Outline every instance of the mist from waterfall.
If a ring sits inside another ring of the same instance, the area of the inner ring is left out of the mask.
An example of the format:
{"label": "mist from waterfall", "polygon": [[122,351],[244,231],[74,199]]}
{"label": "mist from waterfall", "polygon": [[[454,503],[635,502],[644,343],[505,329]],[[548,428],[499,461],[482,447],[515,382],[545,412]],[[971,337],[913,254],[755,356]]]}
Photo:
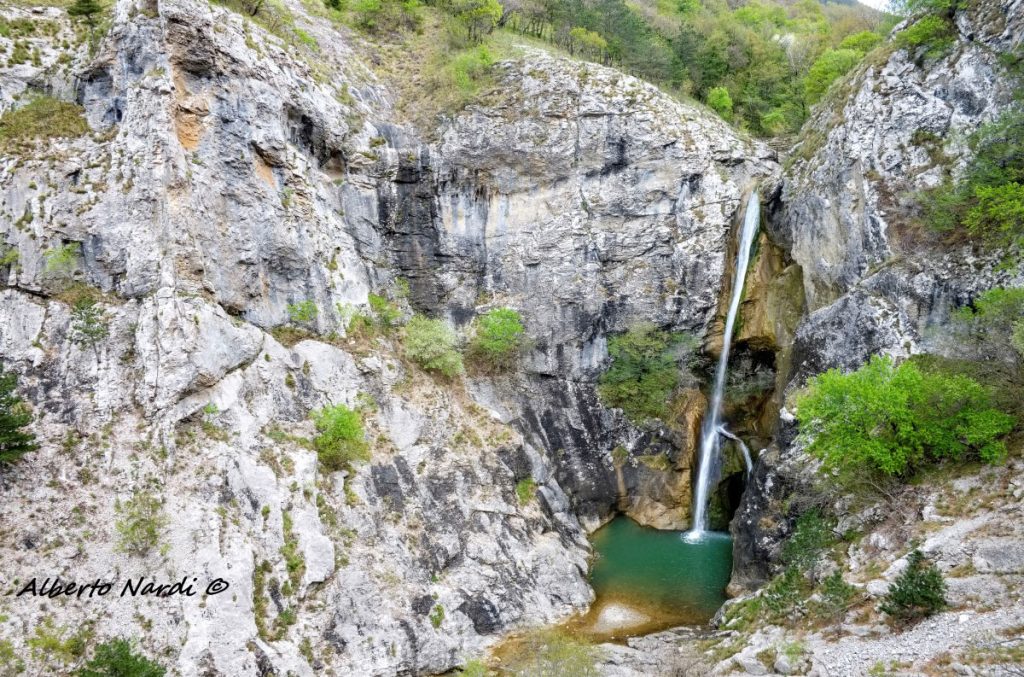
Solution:
{"label": "mist from waterfall", "polygon": [[[693,522],[688,537],[699,537],[708,527],[707,513],[710,487],[717,477],[720,463],[720,437],[723,431],[721,419],[729,356],[736,319],[742,297],[752,246],[759,228],[760,214],[759,194],[755,189],[748,199],[738,245],[730,302],[724,328],[722,347],[715,375],[711,399],[702,423],[699,460],[699,469],[693,506]],[[736,439],[734,435],[728,434],[731,438]],[[749,469],[749,451],[747,461]],[[741,442],[741,449],[745,449]]]}

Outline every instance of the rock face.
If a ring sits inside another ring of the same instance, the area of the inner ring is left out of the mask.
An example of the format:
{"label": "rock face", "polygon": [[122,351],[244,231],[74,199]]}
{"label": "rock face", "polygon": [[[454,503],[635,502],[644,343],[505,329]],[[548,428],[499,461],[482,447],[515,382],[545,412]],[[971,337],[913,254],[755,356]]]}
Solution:
{"label": "rock face", "polygon": [[[123,582],[127,577],[226,579],[230,591],[203,599],[122,598],[93,607],[25,598],[3,604],[2,636],[27,659],[26,639],[48,618],[71,633],[88,619],[97,636],[129,635],[184,674],[416,674],[448,671],[516,627],[553,622],[589,605],[585,529],[599,525],[620,503],[664,527],[685,525],[689,460],[678,430],[636,428],[597,401],[594,384],[606,357],[606,336],[641,320],[703,336],[718,303],[728,234],[744,193],[753,182],[777,183],[778,168],[765,147],[742,139],[715,118],[616,71],[535,54],[502,65],[498,92],[452,120],[430,146],[394,121],[388,89],[374,79],[348,35],[293,1],[286,4],[309,41],[285,40],[216,5],[190,0],[118,1],[110,30],[91,58],[59,10],[2,10],[55,26],[28,38],[40,61],[1,67],[3,109],[29,85],[81,103],[92,134],[41,143],[31,154],[0,159],[0,234],[18,262],[0,267],[0,364],[20,374],[23,394],[35,411],[42,449],[1,474],[7,508],[0,517],[4,588],[35,575]],[[366,306],[369,291],[389,295],[407,316],[414,309],[465,325],[480,311],[504,304],[520,310],[535,345],[518,372],[499,378],[439,383],[403,360],[396,336],[345,337],[347,318]],[[310,412],[337,403],[361,410],[373,459],[350,473],[328,473],[317,467]],[[135,498],[155,496],[165,518],[158,543],[144,552],[122,553],[120,532]],[[72,303],[84,293],[96,298],[108,336],[93,344],[80,339]],[[522,502],[515,485],[533,479],[536,497]],[[296,319],[296,307],[315,304],[316,316]],[[46,253],[69,252],[67,265],[55,266]],[[410,282],[406,300],[396,278]]]}
{"label": "rock face", "polygon": [[[788,373],[781,374],[777,403],[812,376],[831,368],[855,369],[876,353],[903,357],[926,350],[955,356],[957,348],[936,342],[952,311],[991,287],[1024,285],[1024,269],[1004,266],[1002,253],[977,253],[968,246],[950,247],[916,231],[908,209],[914,192],[938,185],[946,173],[959,174],[970,160],[969,135],[1008,109],[1018,85],[1001,64],[999,55],[1019,49],[1024,31],[1024,7],[1018,2],[978,2],[957,15],[957,42],[943,58],[930,61],[906,50],[889,48],[876,59],[874,54],[836,86],[807,122],[784,175],[782,192],[769,211],[768,232],[801,269],[808,314],[798,323],[788,359]],[[735,556],[734,589],[757,586],[770,571],[765,564],[787,533],[793,505],[810,496],[808,465],[801,466],[799,448],[792,445],[794,427],[784,411],[770,460],[757,472],[757,490],[748,492],[732,529],[739,545]]]}

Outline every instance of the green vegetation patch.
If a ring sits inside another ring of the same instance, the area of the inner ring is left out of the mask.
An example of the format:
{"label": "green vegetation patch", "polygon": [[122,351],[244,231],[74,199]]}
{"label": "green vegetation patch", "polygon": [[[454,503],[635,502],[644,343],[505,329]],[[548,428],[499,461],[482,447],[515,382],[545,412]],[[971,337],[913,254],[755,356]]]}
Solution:
{"label": "green vegetation patch", "polygon": [[921,552],[915,549],[909,554],[907,567],[897,578],[886,595],[880,607],[882,611],[899,622],[906,623],[916,621],[939,612],[946,608],[947,604],[945,597],[946,587],[941,574],[934,564],[927,562]]}
{"label": "green vegetation patch", "polygon": [[86,663],[77,673],[77,677],[163,677],[166,673],[165,669],[157,662],[149,659],[135,650],[131,641],[123,638],[117,638],[100,644],[96,647],[93,658]]}
{"label": "green vegetation patch", "polygon": [[665,331],[645,322],[633,327],[623,334],[608,338],[608,348],[611,364],[600,377],[598,392],[606,406],[621,408],[632,421],[639,423],[647,419],[667,419],[669,401],[680,381],[680,362],[697,348],[697,340],[690,335]]}
{"label": "green vegetation patch", "polygon": [[32,149],[36,142],[56,138],[79,137],[91,131],[84,116],[84,109],[76,104],[66,102],[47,96],[37,96],[21,107],[9,110],[0,117],[0,148],[9,152],[24,152]]}
{"label": "green vegetation patch", "polygon": [[488,311],[477,319],[473,336],[469,342],[467,350],[468,356],[475,366],[486,371],[504,371],[513,367],[526,344],[526,335],[521,316],[517,311],[509,308],[498,308]]}
{"label": "green vegetation patch", "polygon": [[340,404],[326,407],[312,414],[316,428],[320,434],[312,442],[322,465],[330,472],[350,468],[352,464],[358,461],[370,461],[369,445],[366,441],[361,412]]}
{"label": "green vegetation patch", "polygon": [[141,490],[135,492],[132,497],[123,503],[118,502],[115,507],[118,518],[115,525],[118,535],[118,546],[121,551],[137,555],[144,555],[159,544],[162,533],[167,524],[168,520],[163,510],[162,500],[151,492]]}
{"label": "green vegetation patch", "polygon": [[6,372],[0,367],[0,465],[14,462],[27,453],[38,449],[34,434],[26,429],[32,421],[31,412],[27,405],[16,393],[17,375],[12,372]]}
{"label": "green vegetation patch", "polygon": [[809,453],[823,461],[826,472],[835,472],[842,483],[853,483],[866,474],[905,478],[926,464],[946,460],[959,461],[978,458],[987,462],[997,462],[1005,458],[1006,448],[1001,438],[1014,427],[1015,418],[992,407],[991,392],[967,376],[922,371],[914,362],[904,362],[897,366],[891,358],[875,356],[862,368],[849,373],[834,369],[809,380],[807,390],[797,400],[797,416]]}
{"label": "green vegetation patch", "polygon": [[406,325],[403,338],[403,346],[406,356],[425,370],[438,373],[448,378],[452,378],[464,372],[462,357],[458,349],[458,342],[454,330],[442,320],[429,318],[417,314]]}

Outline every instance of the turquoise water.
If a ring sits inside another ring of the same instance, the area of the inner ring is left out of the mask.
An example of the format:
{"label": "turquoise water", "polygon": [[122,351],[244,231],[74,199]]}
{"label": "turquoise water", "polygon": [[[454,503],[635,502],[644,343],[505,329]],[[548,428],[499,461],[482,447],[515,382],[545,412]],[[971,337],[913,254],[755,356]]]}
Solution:
{"label": "turquoise water", "polygon": [[729,581],[732,563],[732,540],[727,533],[705,532],[701,541],[692,543],[684,540],[684,532],[661,530],[641,526],[627,517],[618,517],[594,533],[592,540],[597,556],[591,570],[591,582],[599,602],[616,600],[654,612],[665,624],[697,624],[707,622],[726,599],[725,589]]}

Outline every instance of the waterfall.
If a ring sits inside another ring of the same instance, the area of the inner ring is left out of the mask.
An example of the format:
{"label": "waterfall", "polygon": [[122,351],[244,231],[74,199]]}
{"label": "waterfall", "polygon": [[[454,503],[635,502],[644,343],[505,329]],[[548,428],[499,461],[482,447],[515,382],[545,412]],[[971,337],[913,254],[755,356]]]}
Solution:
{"label": "waterfall", "polygon": [[719,434],[733,440],[740,448],[744,459],[747,477],[749,477],[753,469],[752,460],[748,446],[737,436],[732,433],[722,425],[720,425],[717,430]]}
{"label": "waterfall", "polygon": [[707,512],[710,486],[717,474],[719,462],[720,435],[722,430],[721,412],[727,375],[728,360],[736,318],[742,297],[751,250],[759,226],[760,214],[759,193],[755,190],[751,194],[747,203],[738,246],[730,303],[724,329],[721,353],[716,370],[711,399],[702,424],[699,460],[699,469],[693,508],[693,523],[690,536],[698,536],[707,529]]}

